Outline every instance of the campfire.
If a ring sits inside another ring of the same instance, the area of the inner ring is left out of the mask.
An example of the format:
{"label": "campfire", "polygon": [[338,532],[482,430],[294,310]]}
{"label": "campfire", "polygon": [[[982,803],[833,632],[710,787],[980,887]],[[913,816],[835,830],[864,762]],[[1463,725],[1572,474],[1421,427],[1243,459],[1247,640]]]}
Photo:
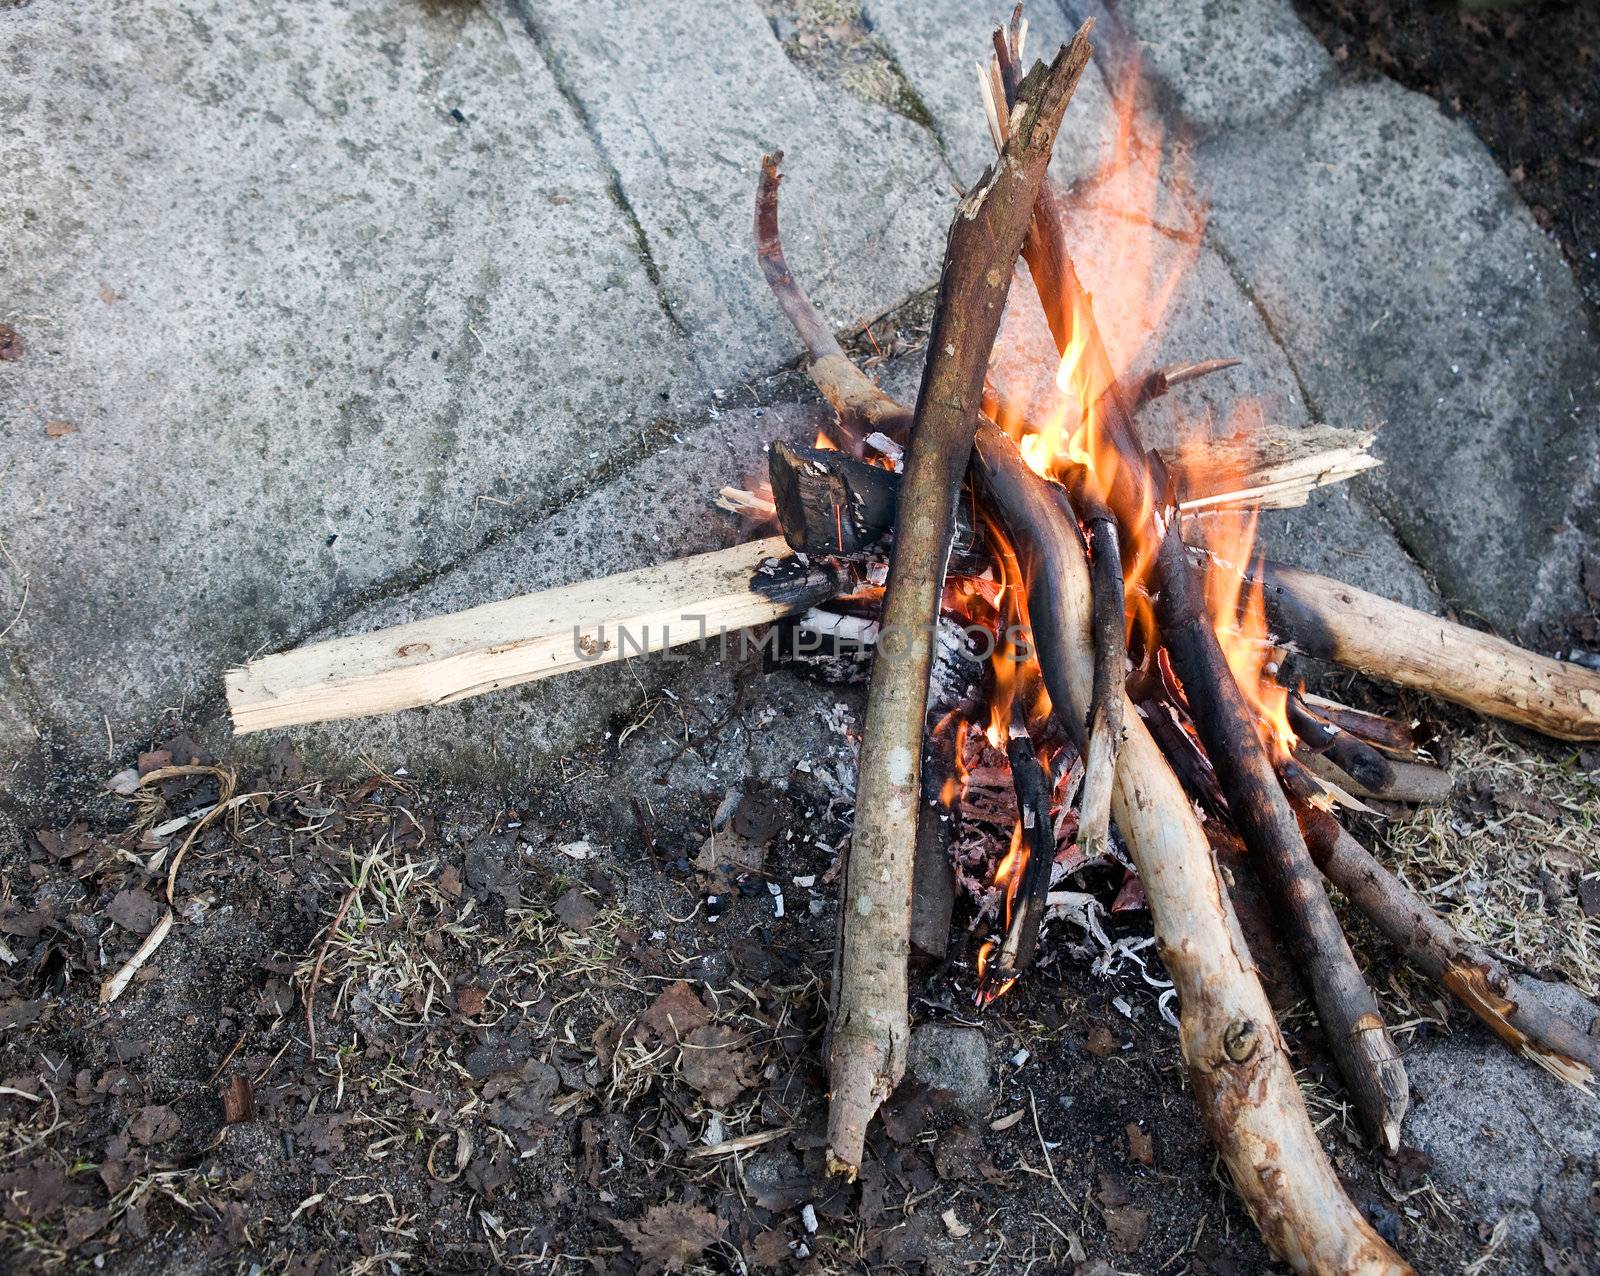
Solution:
{"label": "campfire", "polygon": [[[1408,725],[1319,698],[1281,677],[1287,652],[1324,660],[1566,739],[1600,738],[1600,676],[1257,555],[1257,515],[1376,465],[1365,430],[1273,428],[1241,406],[1238,431],[1187,451],[1145,448],[1137,418],[1147,402],[1234,366],[1226,357],[1142,372],[1112,356],[1067,249],[1063,211],[1045,173],[1065,111],[1090,54],[1089,23],[1049,62],[1022,74],[1025,29],[1018,10],[979,80],[999,160],[961,199],[950,230],[920,393],[914,406],[894,401],[851,361],[787,267],[779,229],[780,155],[763,161],[755,207],[756,251],[767,282],[810,357],[809,375],[837,416],[814,446],[774,443],[766,483],[724,490],[723,505],[776,523],[778,533],[713,554],[261,659],[229,675],[229,699],[239,732],[438,703],[790,616],[800,649],[873,655],[851,842],[844,875],[830,1045],[829,1165],[851,1177],[860,1167],[869,1122],[904,1073],[909,1032],[908,959],[945,956],[957,889],[971,897],[980,927],[971,995],[980,1006],[1004,996],[1039,961],[1047,925],[1103,938],[1105,908],[1147,907],[1170,988],[1159,1004],[1176,1025],[1200,1114],[1266,1242],[1296,1269],[1322,1272],[1409,1271],[1348,1199],[1313,1129],[1252,953],[1281,946],[1305,983],[1354,1112],[1374,1148],[1397,1152],[1409,1095],[1404,1067],[1327,896],[1331,884],[1413,963],[1528,1059],[1582,1088],[1600,1067],[1600,1043],[1543,1008],[1491,955],[1455,932],[1341,827],[1337,813],[1379,800],[1428,800],[1448,791],[1448,777],[1421,757]],[[1019,255],[1055,345],[1056,363],[1019,379],[996,346],[1005,307],[1035,304],[1012,290]],[[1159,324],[1174,282],[1146,269],[1131,290],[1145,328]]]}

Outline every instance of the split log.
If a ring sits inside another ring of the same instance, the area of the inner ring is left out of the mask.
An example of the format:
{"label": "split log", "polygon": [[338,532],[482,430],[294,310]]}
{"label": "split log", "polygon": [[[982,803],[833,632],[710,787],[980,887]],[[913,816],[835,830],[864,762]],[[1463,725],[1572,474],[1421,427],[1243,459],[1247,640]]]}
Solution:
{"label": "split log", "polygon": [[1302,807],[1300,812],[1313,858],[1329,880],[1365,914],[1412,965],[1450,992],[1508,1046],[1566,1082],[1585,1090],[1600,1070],[1600,1041],[1547,1008],[1525,985],[1514,979],[1490,953],[1461,935],[1439,917],[1326,812]]}
{"label": "split log", "polygon": [[1162,586],[1157,608],[1162,636],[1185,693],[1191,716],[1227,800],[1233,821],[1256,856],[1257,866],[1286,924],[1289,946],[1312,993],[1328,1042],[1362,1124],[1372,1142],[1391,1153],[1399,1149],[1401,1123],[1410,1097],[1404,1067],[1388,1033],[1371,990],[1367,987],[1312,862],[1292,808],[1257,733],[1256,719],[1233,679],[1200,600],[1188,556],[1177,527],[1171,527],[1157,558]]}
{"label": "split log", "polygon": [[[1117,771],[1112,813],[1145,887],[1162,959],[1179,992],[1181,1048],[1203,1120],[1261,1234],[1273,1251],[1300,1271],[1323,1273],[1408,1273],[1411,1269],[1379,1238],[1345,1194],[1312,1127],[1281,1035],[1193,807],[1139,715],[1125,702],[1126,733]],[[978,430],[974,460],[983,485],[1030,564],[1029,619],[1051,697],[1070,707],[1061,717],[1081,728],[1095,679],[1091,640],[1092,586],[1078,533],[1059,502],[1059,491],[1029,470],[1003,432],[986,424]]]}
{"label": "split log", "polygon": [[797,612],[849,589],[849,574],[828,563],[796,564],[781,537],[772,537],[669,563],[551,589],[369,633],[327,640],[257,659],[226,673],[227,697],[236,734],[447,703],[569,671],[693,643],[726,644],[733,632]]}
{"label": "split log", "polygon": [[1526,651],[1500,638],[1398,604],[1334,580],[1272,562],[1246,573],[1263,584],[1268,618],[1274,633],[1304,653],[1392,683],[1423,691],[1489,716],[1512,722],[1563,740],[1600,740],[1600,673]]}
{"label": "split log", "polygon": [[1048,67],[1036,66],[1020,89],[1018,112],[998,162],[959,204],[946,249],[928,356],[911,432],[882,613],[882,635],[865,711],[852,838],[842,898],[845,921],[832,1023],[827,1161],[831,1170],[853,1178],[859,1172],[868,1122],[904,1073],[909,1032],[907,972],[913,868],[932,640],[952,534],[957,490],[968,465],[985,372],[1033,204],[1044,177],[1062,116],[1089,58],[1088,23]]}

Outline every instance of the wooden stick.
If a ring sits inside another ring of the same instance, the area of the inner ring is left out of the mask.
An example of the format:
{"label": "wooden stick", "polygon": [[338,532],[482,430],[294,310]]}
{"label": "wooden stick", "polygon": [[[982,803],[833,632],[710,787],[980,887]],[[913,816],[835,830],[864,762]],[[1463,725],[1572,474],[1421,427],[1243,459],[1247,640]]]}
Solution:
{"label": "wooden stick", "polygon": [[773,537],[686,559],[531,594],[365,634],[328,640],[255,660],[226,674],[227,695],[236,734],[298,724],[344,719],[454,701],[576,669],[696,642],[726,643],[731,632],[796,612],[841,592],[846,579],[831,567],[817,563],[798,573],[762,574],[778,588],[764,593],[753,586],[764,564],[790,561],[783,538]]}
{"label": "wooden stick", "polygon": [[1280,784],[1257,731],[1255,719],[1230,672],[1192,577],[1193,570],[1177,528],[1170,528],[1158,557],[1162,585],[1158,608],[1162,636],[1184,690],[1194,724],[1226,796],[1232,819],[1255,855],[1258,869],[1287,925],[1289,946],[1310,989],[1329,1044],[1369,1139],[1392,1154],[1399,1148],[1401,1122],[1410,1097],[1404,1067],[1384,1025],[1375,998],[1365,983],[1306,848],[1295,814]]}
{"label": "wooden stick", "polygon": [[918,821],[913,876],[910,943],[914,955],[933,961],[942,961],[947,954],[955,896],[955,878],[948,852],[959,822],[958,785],[956,781],[956,758],[964,733],[964,723],[951,719],[928,731],[924,745],[922,772],[922,807]]}
{"label": "wooden stick", "polygon": [[1087,488],[1077,498],[1087,529],[1091,566],[1095,676],[1079,812],[1079,845],[1091,859],[1103,850],[1109,836],[1111,803],[1117,756],[1123,734],[1122,706],[1125,696],[1127,648],[1124,585],[1118,527],[1110,509]]}
{"label": "wooden stick", "polygon": [[1418,744],[1412,727],[1388,717],[1353,708],[1307,691],[1301,695],[1305,703],[1326,720],[1395,757],[1414,758],[1418,751]]}
{"label": "wooden stick", "polygon": [[[1284,1042],[1191,804],[1138,714],[1125,702],[1126,735],[1119,758],[1112,813],[1143,881],[1164,963],[1179,992],[1182,1052],[1203,1120],[1266,1244],[1299,1271],[1323,1273],[1408,1273],[1411,1269],[1381,1241],[1345,1194],[1309,1121]],[[1091,637],[1092,587],[1078,534],[1066,520],[1053,488],[1028,469],[1005,434],[986,424],[978,430],[973,464],[1022,552],[1032,558],[1029,610],[1037,649],[1052,698],[1064,700],[1081,745],[1083,714],[1093,694],[1094,666]]]}
{"label": "wooden stick", "polygon": [[911,423],[911,412],[881,393],[849,359],[801,287],[790,273],[781,244],[778,219],[778,191],[782,151],[763,157],[754,218],[757,254],[763,275],[813,360],[808,372],[814,384],[837,412],[848,439],[859,452],[859,440],[876,429],[892,436],[902,436]]}
{"label": "wooden stick", "polygon": [[1600,740],[1600,673],[1532,653],[1497,637],[1398,604],[1334,580],[1271,562],[1246,573],[1263,584],[1268,617],[1274,632],[1302,652],[1387,681],[1426,692],[1491,717],[1503,719],[1563,740]]}
{"label": "wooden stick", "polygon": [[932,652],[931,641],[950,545],[957,489],[968,464],[986,369],[1035,197],[1042,183],[1060,121],[1089,57],[1088,22],[1047,68],[1037,66],[1020,89],[1018,110],[999,161],[959,204],[946,249],[933,329],[906,462],[882,615],[882,636],[869,690],[859,764],[854,826],[842,903],[845,922],[830,1049],[829,1169],[854,1178],[861,1164],[868,1122],[903,1074],[909,1030],[906,974],[921,754]]}
{"label": "wooden stick", "polygon": [[1323,755],[1348,776],[1375,792],[1384,792],[1395,783],[1395,768],[1386,757],[1370,745],[1338,727],[1312,709],[1297,692],[1291,691],[1287,695],[1286,707],[1289,726],[1304,747],[1311,753]]}
{"label": "wooden stick", "polygon": [[1443,921],[1326,812],[1303,806],[1298,808],[1314,860],[1331,882],[1361,910],[1416,968],[1443,986],[1511,1048],[1559,1078],[1585,1091],[1600,1070],[1600,1042],[1553,1012],[1506,971],[1494,957]]}
{"label": "wooden stick", "polygon": [[1027,731],[1014,728],[1007,741],[1006,750],[1018,811],[1018,832],[1027,853],[1025,862],[1016,869],[1021,878],[1007,886],[1010,898],[1005,935],[996,952],[982,970],[978,992],[978,1003],[984,1006],[1002,995],[1033,962],[1046,904],[1055,853],[1055,839],[1050,809],[1052,787],[1048,770],[1042,765]]}
{"label": "wooden stick", "polygon": [[1308,752],[1299,758],[1307,768],[1319,777],[1343,789],[1353,797],[1416,804],[1434,804],[1447,801],[1452,793],[1453,779],[1448,771],[1430,764],[1390,759],[1388,780],[1382,787],[1365,784],[1336,764],[1331,757]]}

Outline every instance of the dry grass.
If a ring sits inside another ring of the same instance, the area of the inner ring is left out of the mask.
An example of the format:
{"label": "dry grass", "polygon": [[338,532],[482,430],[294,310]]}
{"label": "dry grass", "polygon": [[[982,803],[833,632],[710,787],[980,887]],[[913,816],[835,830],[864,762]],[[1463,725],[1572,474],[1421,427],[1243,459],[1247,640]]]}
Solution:
{"label": "dry grass", "polygon": [[1600,918],[1584,913],[1579,883],[1600,883],[1600,777],[1584,772],[1573,758],[1537,756],[1488,725],[1460,741],[1452,766],[1458,798],[1448,805],[1419,808],[1408,818],[1387,823],[1376,850],[1381,859],[1454,926],[1512,962],[1534,972],[1556,974],[1590,999],[1600,996]]}

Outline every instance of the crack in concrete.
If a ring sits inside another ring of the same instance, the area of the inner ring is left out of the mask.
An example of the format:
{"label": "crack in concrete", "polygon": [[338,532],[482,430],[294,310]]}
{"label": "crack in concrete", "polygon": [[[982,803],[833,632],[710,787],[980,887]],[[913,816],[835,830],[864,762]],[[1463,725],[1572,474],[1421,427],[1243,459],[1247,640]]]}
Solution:
{"label": "crack in concrete", "polygon": [[582,129],[606,175],[608,194],[626,220],[635,239],[641,263],[655,291],[658,305],[671,326],[689,343],[690,358],[699,363],[688,328],[673,307],[643,223],[628,197],[620,171],[613,161],[596,124],[578,92],[565,75],[556,51],[539,25],[528,0],[509,0],[509,5],[549,71],[558,92]]}

